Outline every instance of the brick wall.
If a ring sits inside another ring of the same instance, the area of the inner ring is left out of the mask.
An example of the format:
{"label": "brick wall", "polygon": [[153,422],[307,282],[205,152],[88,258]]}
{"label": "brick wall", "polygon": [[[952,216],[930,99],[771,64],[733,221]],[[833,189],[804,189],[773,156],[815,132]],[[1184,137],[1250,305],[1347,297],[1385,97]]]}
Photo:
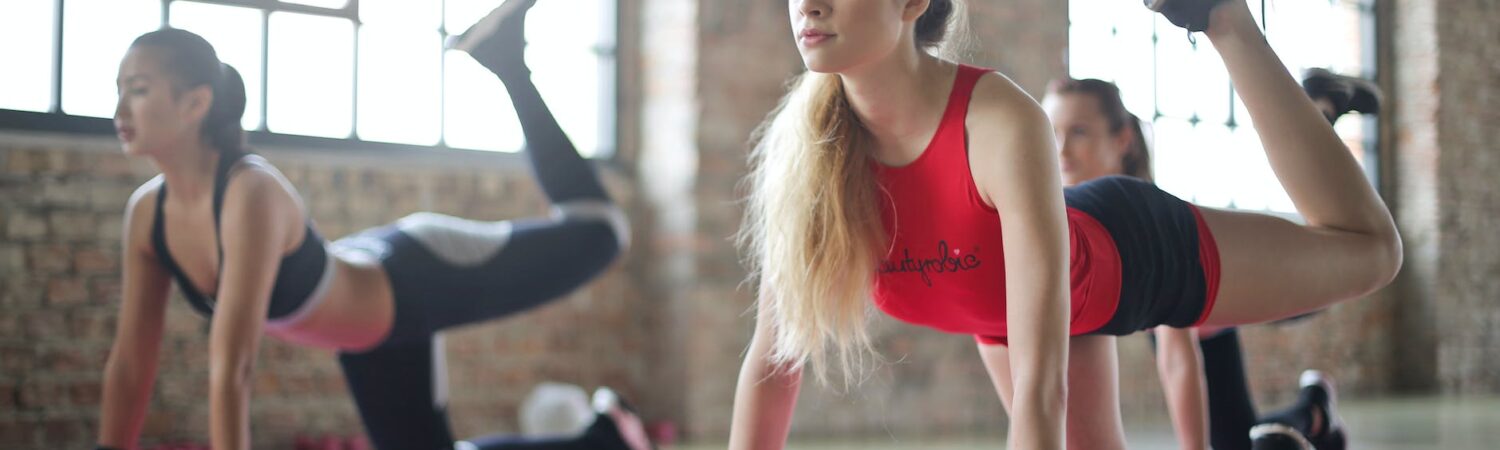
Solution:
{"label": "brick wall", "polygon": [[[0,369],[0,447],[8,449],[89,448],[96,439],[101,374],[113,336],[120,295],[119,260],[121,210],[133,189],[155,173],[146,162],[127,160],[110,139],[36,137],[7,134],[0,138],[0,235]],[[590,387],[607,383],[636,398],[644,376],[640,355],[645,344],[637,312],[643,302],[628,274],[637,261],[628,258],[587,289],[526,315],[525,320],[505,320],[456,330],[448,335],[453,424],[459,436],[516,430],[515,412],[520,399],[540,380],[561,380]],[[334,238],[418,211],[433,211],[480,219],[497,219],[545,214],[545,202],[519,157],[448,155],[448,163],[422,155],[372,157],[270,149],[263,152],[302,192],[322,233]],[[266,339],[258,357],[251,414],[256,448],[287,449],[295,435],[350,434],[362,430],[332,353]],[[207,440],[207,322],[174,297],[169,309],[160,372],[151,403],[143,444]],[[608,185],[622,203],[634,202],[633,187],[613,172]]]}
{"label": "brick wall", "polygon": [[1398,93],[1397,136],[1393,151],[1397,164],[1400,217],[1408,244],[1408,274],[1404,277],[1400,353],[1412,363],[1402,370],[1401,387],[1414,390],[1440,389],[1446,392],[1500,392],[1500,283],[1494,276],[1500,269],[1500,257],[1493,251],[1500,242],[1493,232],[1500,223],[1500,194],[1492,180],[1500,165],[1495,148],[1500,132],[1495,125],[1500,116],[1500,51],[1492,43],[1499,39],[1500,7],[1490,0],[1457,0],[1441,2],[1402,1],[1396,3],[1395,32],[1391,45],[1398,66],[1393,86]]}
{"label": "brick wall", "polygon": [[[517,320],[464,329],[449,336],[455,426],[461,436],[514,429],[515,404],[537,380],[615,385],[636,399],[648,418],[674,420],[688,436],[715,441],[727,433],[734,381],[752,325],[750,292],[730,241],[740,218],[736,185],[743,175],[747,137],[784,92],[783,82],[802,67],[788,35],[785,5],[774,2],[622,1],[621,164],[607,176],[611,188],[628,206],[637,235],[632,253],[600,281],[572,297]],[[1346,395],[1374,395],[1399,390],[1500,391],[1496,269],[1492,231],[1500,202],[1493,190],[1496,89],[1495,8],[1482,0],[1383,2],[1384,83],[1392,94],[1392,113],[1386,117],[1387,192],[1407,243],[1407,265],[1396,287],[1294,325],[1248,327],[1244,332],[1251,385],[1265,410],[1290,397],[1298,370],[1313,366],[1334,373]],[[131,190],[154,172],[142,163],[126,161],[108,140],[0,134],[0,141],[0,375],[0,448],[86,447],[97,423],[98,375],[111,338],[116,306],[120,209]],[[268,155],[302,191],[326,235],[338,236],[424,209],[490,219],[540,214],[545,207],[520,163],[504,158],[467,155],[371,155],[268,149]],[[799,403],[795,432],[801,435],[891,435],[901,438],[948,432],[991,434],[1003,431],[1004,416],[970,340],[879,319],[875,329],[876,344],[889,362],[849,392],[808,384]],[[259,448],[285,448],[294,434],[351,433],[359,427],[331,354],[268,341],[261,355],[253,411]],[[998,68],[1035,95],[1064,69],[1066,1],[1017,0],[1005,2],[970,2],[972,43],[960,56],[966,61]],[[173,301],[162,372],[148,421],[148,443],[206,437],[204,322]],[[1139,336],[1121,339],[1121,392],[1127,422],[1162,420],[1165,411],[1149,350]]]}

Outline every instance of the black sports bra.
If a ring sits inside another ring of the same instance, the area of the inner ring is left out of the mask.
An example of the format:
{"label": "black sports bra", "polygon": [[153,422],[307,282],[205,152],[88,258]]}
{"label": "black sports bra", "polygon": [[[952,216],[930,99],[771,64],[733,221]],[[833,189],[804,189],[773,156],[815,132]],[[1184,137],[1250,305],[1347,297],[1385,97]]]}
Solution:
{"label": "black sports bra", "polygon": [[[272,291],[268,311],[268,318],[272,327],[293,321],[306,312],[325,292],[333,271],[331,266],[332,260],[325,248],[325,240],[318,234],[310,218],[306,222],[307,229],[302,245],[281,260]],[[173,259],[167,246],[163,207],[168,191],[164,182],[159,190],[152,233],[152,244],[161,261],[173,276],[184,296],[193,308],[206,316],[212,316],[215,300],[199,291]],[[222,155],[215,174],[213,198],[214,232],[219,251],[219,269],[223,264],[223,251],[222,240],[218,234],[224,197],[231,168],[248,154]]]}

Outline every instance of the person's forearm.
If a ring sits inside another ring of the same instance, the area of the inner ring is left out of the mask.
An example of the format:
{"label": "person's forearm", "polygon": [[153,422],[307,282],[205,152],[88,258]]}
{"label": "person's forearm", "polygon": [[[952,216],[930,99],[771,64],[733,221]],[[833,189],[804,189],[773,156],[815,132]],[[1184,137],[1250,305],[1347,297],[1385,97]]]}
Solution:
{"label": "person's forearm", "polygon": [[1010,352],[1014,392],[1010,440],[1012,448],[1031,449],[1063,449],[1065,442],[1069,342],[1066,308],[1058,308],[1056,304],[1067,305],[1065,300],[1052,296],[1058,300],[1041,302],[1042,312],[1040,316],[1055,319],[1050,321],[1029,324],[1015,323],[1010,341]]}
{"label": "person's forearm", "polygon": [[217,450],[248,450],[250,445],[248,405],[249,407],[249,384],[242,379],[229,379],[214,377],[210,387],[210,435],[212,447]]}
{"label": "person's forearm", "polygon": [[765,363],[763,359],[754,357],[754,350],[742,366],[734,400],[729,448],[733,450],[778,450],[784,447],[800,387],[801,377],[800,372],[777,372],[776,366]]}
{"label": "person's forearm", "polygon": [[[1017,375],[1014,379],[1015,390],[1011,416],[1009,445],[1013,449],[1063,449],[1065,442],[1066,409],[1067,399],[1066,376],[1060,373],[1054,375],[1052,370],[1039,370],[1033,374],[1025,376]],[[1065,364],[1061,371],[1066,372]]]}
{"label": "person's forearm", "polygon": [[106,364],[103,381],[100,417],[100,426],[97,443],[102,446],[119,449],[135,449],[144,422],[149,398],[156,374],[154,368],[143,368],[130,363],[124,363],[112,358]]}

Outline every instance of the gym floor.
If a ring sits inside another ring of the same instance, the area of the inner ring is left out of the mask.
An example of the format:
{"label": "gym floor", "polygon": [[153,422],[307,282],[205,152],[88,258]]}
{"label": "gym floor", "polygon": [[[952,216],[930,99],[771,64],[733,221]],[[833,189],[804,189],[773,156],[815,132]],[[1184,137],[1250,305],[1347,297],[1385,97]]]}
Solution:
{"label": "gym floor", "polygon": [[[1339,411],[1346,423],[1350,438],[1349,448],[1361,450],[1428,450],[1491,449],[1500,444],[1500,397],[1470,398],[1444,397],[1422,397],[1367,400],[1345,399],[1339,405]],[[970,450],[1003,448],[1002,443],[991,438],[968,436],[936,437],[886,437],[876,439],[808,440],[794,440],[787,448],[791,450],[890,450],[918,448],[933,450]],[[1166,450],[1178,448],[1169,423],[1127,424],[1127,441],[1131,449],[1148,450]],[[723,448],[720,442],[704,442],[678,447],[683,450],[705,450]]]}

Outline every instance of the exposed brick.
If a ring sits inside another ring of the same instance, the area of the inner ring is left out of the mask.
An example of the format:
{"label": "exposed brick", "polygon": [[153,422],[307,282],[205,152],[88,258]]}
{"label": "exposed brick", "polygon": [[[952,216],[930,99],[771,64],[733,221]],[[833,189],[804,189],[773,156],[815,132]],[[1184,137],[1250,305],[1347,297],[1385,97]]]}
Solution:
{"label": "exposed brick", "polygon": [[29,247],[27,254],[30,268],[36,274],[59,274],[66,273],[72,266],[72,255],[69,246],[57,244],[35,244]]}
{"label": "exposed brick", "polygon": [[77,250],[74,254],[74,267],[77,273],[85,275],[114,273],[118,268],[118,264],[119,256],[113,251],[105,250],[94,248],[86,248]]}
{"label": "exposed brick", "polygon": [[51,279],[48,283],[46,297],[48,304],[54,306],[73,305],[82,303],[88,300],[89,293],[86,283],[82,278],[69,277]]}
{"label": "exposed brick", "polygon": [[88,206],[90,200],[89,183],[81,179],[65,179],[49,178],[41,181],[42,191],[41,200],[54,207],[79,208]]}
{"label": "exposed brick", "polygon": [[[14,409],[17,405],[19,394],[19,387],[18,383],[11,381],[0,381],[0,410],[9,411]],[[5,441],[4,436],[0,434],[0,443]]]}
{"label": "exposed brick", "polygon": [[41,409],[56,405],[67,404],[67,390],[65,386],[54,382],[34,378],[22,382],[19,389],[18,406],[22,409]]}
{"label": "exposed brick", "polygon": [[102,369],[102,366],[95,367],[86,354],[86,348],[78,345],[50,345],[37,350],[36,356],[40,361],[41,368],[56,373],[70,373],[93,369]]}
{"label": "exposed brick", "polygon": [[48,222],[54,237],[62,241],[81,241],[95,239],[98,221],[94,212],[55,211],[48,215]]}
{"label": "exposed brick", "polygon": [[68,332],[80,341],[89,342],[108,342],[114,338],[117,319],[116,308],[89,308],[76,310],[66,318]]}
{"label": "exposed brick", "polygon": [[17,273],[26,270],[26,255],[22,247],[8,243],[0,243],[0,273]]}
{"label": "exposed brick", "polygon": [[122,289],[122,283],[118,276],[112,274],[100,277],[96,277],[89,282],[91,303],[108,306],[112,306],[116,305],[121,301]]}
{"label": "exposed brick", "polygon": [[34,448],[35,441],[32,437],[32,427],[30,423],[24,419],[20,419],[9,421],[0,421],[0,447],[8,448]]}
{"label": "exposed brick", "polygon": [[101,404],[102,390],[102,385],[97,381],[88,381],[84,382],[75,383],[69,386],[69,395],[73,405],[82,406],[95,406]]}
{"label": "exposed brick", "polygon": [[123,239],[123,225],[122,220],[123,214],[105,215],[104,220],[100,220],[96,228],[96,235],[99,240],[105,242],[117,243]]}
{"label": "exposed brick", "polygon": [[6,216],[6,231],[8,238],[16,240],[34,240],[43,238],[47,236],[48,226],[47,220],[42,216],[25,211],[9,211]]}
{"label": "exposed brick", "polygon": [[88,431],[84,427],[83,421],[63,419],[45,419],[37,429],[43,442],[67,445],[87,444],[89,440],[85,437]]}
{"label": "exposed brick", "polygon": [[6,276],[0,274],[0,304],[13,311],[17,308],[29,308],[41,305],[44,295],[45,285],[35,277],[22,274]]}
{"label": "exposed brick", "polygon": [[93,210],[112,213],[119,213],[124,210],[130,197],[135,190],[135,186],[126,183],[110,182],[96,182],[89,186],[88,197],[88,202]]}
{"label": "exposed brick", "polygon": [[21,325],[25,331],[24,335],[29,339],[36,340],[44,339],[51,340],[59,340],[69,338],[65,333],[66,322],[63,312],[48,310],[34,310],[26,313],[25,318]]}
{"label": "exposed brick", "polygon": [[5,152],[6,160],[6,170],[11,173],[21,175],[30,175],[45,170],[47,164],[47,160],[44,154],[37,150],[29,149],[12,149]]}
{"label": "exposed brick", "polygon": [[107,155],[98,157],[91,173],[96,176],[113,178],[128,177],[132,175],[139,175],[145,171],[136,169],[137,165],[132,163],[131,159],[122,155]]}

